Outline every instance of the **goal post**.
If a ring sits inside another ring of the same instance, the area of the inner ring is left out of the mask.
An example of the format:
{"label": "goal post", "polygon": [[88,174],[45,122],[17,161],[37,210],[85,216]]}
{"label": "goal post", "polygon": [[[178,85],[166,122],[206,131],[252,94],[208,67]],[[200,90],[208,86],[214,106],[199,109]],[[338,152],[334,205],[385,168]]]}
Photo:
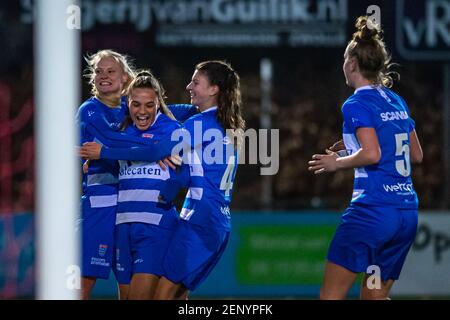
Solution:
{"label": "goal post", "polygon": [[58,299],[65,300],[79,299],[79,241],[75,231],[79,208],[79,162],[74,148],[78,143],[78,131],[75,124],[76,109],[79,104],[80,90],[80,30],[69,26],[68,19],[71,19],[69,9],[78,6],[74,0],[39,0],[35,2],[34,31],[34,54],[36,110],[35,117],[36,157],[36,298],[48,300]]}

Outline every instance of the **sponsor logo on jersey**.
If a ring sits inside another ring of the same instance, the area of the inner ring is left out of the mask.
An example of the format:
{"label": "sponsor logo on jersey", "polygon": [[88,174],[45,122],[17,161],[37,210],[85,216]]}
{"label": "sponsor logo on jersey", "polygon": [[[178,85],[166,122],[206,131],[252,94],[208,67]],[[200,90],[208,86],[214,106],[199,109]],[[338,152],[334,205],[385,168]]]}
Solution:
{"label": "sponsor logo on jersey", "polygon": [[413,185],[410,183],[398,183],[393,185],[389,185],[383,184],[383,186],[384,190],[389,193],[391,192],[402,193],[406,192],[407,194],[412,193],[414,192]]}
{"label": "sponsor logo on jersey", "polygon": [[153,138],[154,135],[150,133],[143,133],[142,136],[144,138]]}
{"label": "sponsor logo on jersey", "polygon": [[162,174],[161,169],[159,168],[155,168],[154,166],[150,165],[138,167],[134,166],[129,166],[129,164],[126,166],[121,166],[119,173],[120,177],[127,176],[134,176],[138,175],[153,176],[161,176]]}
{"label": "sponsor logo on jersey", "polygon": [[120,128],[121,123],[119,122],[113,122],[115,123],[111,123],[110,126],[112,128],[116,130]]}
{"label": "sponsor logo on jersey", "polygon": [[380,113],[380,118],[381,116],[382,121],[404,120],[405,120],[409,118],[409,117],[406,111],[396,111],[394,112],[390,112]]}
{"label": "sponsor logo on jersey", "polygon": [[230,210],[228,206],[224,206],[226,207],[221,207],[220,209],[222,214],[223,214],[228,217],[232,216],[231,215]]}
{"label": "sponsor logo on jersey", "polygon": [[103,257],[106,253],[108,246],[109,245],[101,244],[99,246],[99,252],[98,250],[99,256]]}
{"label": "sponsor logo on jersey", "polygon": [[102,258],[91,257],[91,265],[96,265],[100,266],[109,267],[110,265],[111,264],[104,259]]}

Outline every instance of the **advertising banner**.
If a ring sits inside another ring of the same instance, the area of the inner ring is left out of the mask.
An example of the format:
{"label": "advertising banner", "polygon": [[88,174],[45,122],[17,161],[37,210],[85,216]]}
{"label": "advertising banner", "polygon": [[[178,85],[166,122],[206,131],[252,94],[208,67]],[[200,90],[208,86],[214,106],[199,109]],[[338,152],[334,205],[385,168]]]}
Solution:
{"label": "advertising banner", "polygon": [[439,213],[419,212],[419,225],[415,241],[408,255],[399,280],[394,284],[391,295],[436,296],[443,295],[450,296],[450,216],[449,212]]}

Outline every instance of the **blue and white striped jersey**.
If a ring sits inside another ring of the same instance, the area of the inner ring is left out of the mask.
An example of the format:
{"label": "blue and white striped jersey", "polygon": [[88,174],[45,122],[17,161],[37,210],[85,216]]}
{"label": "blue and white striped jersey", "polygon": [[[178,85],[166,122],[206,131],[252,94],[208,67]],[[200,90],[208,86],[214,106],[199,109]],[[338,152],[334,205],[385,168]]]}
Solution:
{"label": "blue and white striped jersey", "polygon": [[[80,127],[80,136],[81,144],[87,142],[94,141],[106,146],[125,147],[127,148],[134,145],[147,145],[153,143],[140,137],[134,137],[118,131],[119,126],[124,119],[128,112],[126,97],[121,97],[121,105],[116,108],[111,108],[107,106],[95,97],[91,97],[80,106],[77,116],[77,120]],[[90,196],[91,202],[91,207],[107,207],[116,205],[117,200],[118,166],[117,161],[101,159],[90,162],[88,174],[83,174],[83,195]],[[175,104],[168,107],[179,121],[183,121],[192,115],[197,113],[197,107],[186,104]],[[162,153],[152,153],[153,161],[161,159],[164,157]],[[117,159],[126,159],[126,151]]]}
{"label": "blue and white striped jersey", "polygon": [[375,129],[381,149],[381,160],[376,164],[355,169],[354,189],[351,203],[360,203],[369,205],[386,206],[401,208],[418,208],[418,199],[411,180],[410,144],[409,135],[414,129],[415,124],[411,116],[406,102],[398,95],[392,91],[382,86],[367,86],[356,89],[355,93],[346,100],[342,107],[344,121],[343,128],[343,139],[348,153],[355,153],[360,147],[356,134],[357,128],[366,127]]}
{"label": "blue and white striped jersey", "polygon": [[[116,224],[131,222],[139,222],[153,224],[170,228],[178,220],[178,215],[174,206],[170,204],[162,204],[158,199],[161,190],[171,181],[169,180],[177,174],[171,169],[164,170],[155,162],[131,161],[120,160],[118,202]],[[133,125],[129,126],[125,131],[126,135],[141,137],[148,139],[155,139],[169,134],[180,127],[177,121],[171,119],[164,114],[158,113],[153,124],[147,130],[143,131],[139,130]]]}
{"label": "blue and white striped jersey", "polygon": [[[116,161],[101,159],[90,162],[88,174],[83,174],[83,195],[90,196],[91,208],[115,206],[117,201],[118,166]],[[77,120],[80,126],[80,139],[81,144],[91,141],[96,141],[102,143],[92,133],[88,128],[100,124],[104,126],[107,131],[117,131],[126,114],[128,113],[128,109],[125,97],[122,97],[120,106],[113,108],[108,107],[95,97],[91,97],[84,102],[79,108],[77,116]]]}

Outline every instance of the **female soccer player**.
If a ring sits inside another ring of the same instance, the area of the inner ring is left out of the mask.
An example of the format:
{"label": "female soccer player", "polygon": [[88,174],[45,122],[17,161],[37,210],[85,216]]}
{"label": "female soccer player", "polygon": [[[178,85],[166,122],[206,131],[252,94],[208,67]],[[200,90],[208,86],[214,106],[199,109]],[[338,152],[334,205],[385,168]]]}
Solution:
{"label": "female soccer player", "polygon": [[[229,206],[231,202],[233,184],[237,167],[237,141],[226,133],[226,129],[244,130],[245,123],[241,115],[241,98],[239,77],[229,64],[219,61],[207,61],[197,64],[191,81],[186,88],[190,94],[192,104],[198,106],[201,113],[192,117],[185,122],[184,126],[194,139],[191,143],[190,173],[189,190],[180,214],[181,218],[169,247],[164,263],[165,274],[160,280],[156,294],[156,299],[174,299],[180,295],[180,291],[187,290],[193,291],[204,281],[219,261],[226,247],[231,227],[231,215]],[[207,151],[217,140],[195,142],[195,134],[196,128],[201,126],[204,133],[216,130],[222,138],[216,151],[221,154],[219,161],[211,161]]]}
{"label": "female soccer player", "polygon": [[[117,266],[115,270],[116,276],[120,284],[125,285],[130,284],[128,299],[152,299],[160,277],[163,273],[163,260],[173,232],[178,220],[178,215],[173,205],[158,203],[158,195],[176,174],[174,170],[162,170],[156,162],[128,161],[120,160],[118,201],[116,225],[116,238]],[[164,102],[162,86],[151,73],[142,70],[131,83],[127,92],[130,117],[133,123],[127,127],[124,132],[129,135],[152,139],[167,135],[180,127]]]}
{"label": "female soccer player", "polygon": [[[407,254],[415,238],[418,212],[418,199],[411,180],[411,163],[420,163],[424,157],[407,104],[401,97],[389,89],[392,85],[393,79],[388,71],[390,67],[390,59],[381,36],[381,29],[365,17],[359,17],[356,22],[356,30],[345,51],[343,69],[347,85],[355,89],[355,93],[345,101],[342,107],[343,119],[343,139],[348,155],[339,157],[337,153],[328,150],[326,154],[315,154],[309,162],[309,170],[317,174],[345,169],[354,168],[355,174],[353,196],[330,245],[325,268],[324,280],[320,295],[320,299],[345,299],[359,272],[365,273],[362,284],[361,299],[388,299],[390,289],[399,276]],[[379,270],[381,278],[378,286],[378,281],[369,281],[372,270]]]}
{"label": "female soccer player", "polygon": [[[90,163],[88,172],[83,175],[83,184],[81,204],[82,208],[81,217],[82,239],[82,299],[88,299],[97,278],[108,279],[111,270],[113,253],[113,233],[116,213],[117,195],[117,168],[114,161],[101,159]],[[89,141],[93,141],[97,138],[86,128],[102,122],[109,130],[117,130],[127,111],[126,100],[122,97],[127,86],[134,77],[134,73],[127,58],[123,55],[111,50],[102,50],[87,57],[89,82],[92,86],[92,97],[87,100],[80,106],[77,117],[81,131],[81,144]]]}

